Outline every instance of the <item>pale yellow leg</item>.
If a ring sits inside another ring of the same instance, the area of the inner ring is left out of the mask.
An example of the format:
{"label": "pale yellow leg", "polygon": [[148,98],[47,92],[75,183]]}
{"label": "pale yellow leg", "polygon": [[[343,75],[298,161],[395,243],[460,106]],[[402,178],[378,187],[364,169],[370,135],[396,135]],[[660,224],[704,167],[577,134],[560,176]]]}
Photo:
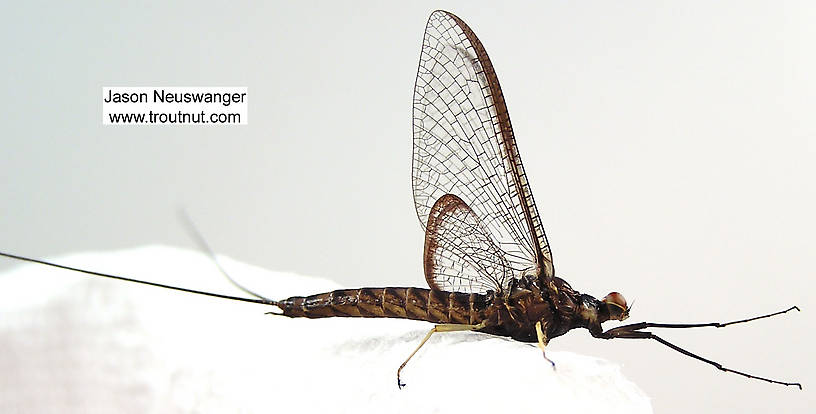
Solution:
{"label": "pale yellow leg", "polygon": [[429,339],[433,333],[438,332],[470,331],[473,331],[481,329],[485,327],[485,322],[476,325],[464,324],[439,324],[434,326],[423,339],[418,346],[400,366],[398,369],[397,374],[398,387],[401,388],[406,385],[400,381],[400,374],[402,369],[406,366],[409,361]]}
{"label": "pale yellow leg", "polygon": [[542,351],[543,356],[547,361],[551,363],[553,370],[556,368],[555,363],[546,356],[545,348],[548,341],[543,331],[541,322],[539,320],[535,326],[536,331],[538,340],[538,346]]}

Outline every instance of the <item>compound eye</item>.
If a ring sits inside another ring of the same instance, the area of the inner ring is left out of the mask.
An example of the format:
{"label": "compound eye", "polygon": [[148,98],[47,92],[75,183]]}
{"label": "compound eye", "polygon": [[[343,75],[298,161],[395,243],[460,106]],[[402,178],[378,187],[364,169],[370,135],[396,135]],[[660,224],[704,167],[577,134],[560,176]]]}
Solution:
{"label": "compound eye", "polygon": [[614,305],[621,308],[623,310],[627,310],[627,303],[623,295],[617,292],[612,292],[605,296],[602,300],[604,303]]}
{"label": "compound eye", "polygon": [[617,292],[612,292],[602,299],[602,301],[605,305],[609,313],[609,318],[622,321],[628,318],[629,308],[623,296]]}

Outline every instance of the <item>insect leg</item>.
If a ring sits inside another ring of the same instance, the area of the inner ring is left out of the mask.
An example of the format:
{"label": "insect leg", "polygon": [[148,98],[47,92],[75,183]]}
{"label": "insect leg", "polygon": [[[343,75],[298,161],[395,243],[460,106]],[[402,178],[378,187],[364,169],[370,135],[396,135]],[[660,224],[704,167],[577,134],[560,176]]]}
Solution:
{"label": "insect leg", "polygon": [[485,327],[487,323],[483,322],[475,325],[465,324],[439,324],[434,326],[426,335],[417,347],[400,366],[397,371],[397,384],[400,389],[407,384],[401,382],[400,377],[401,370],[406,366],[409,361],[429,339],[433,333],[438,332],[472,331],[481,329]]}
{"label": "insect leg", "polygon": [[711,365],[722,371],[734,373],[748,378],[755,379],[767,382],[789,386],[797,386],[801,391],[802,387],[801,383],[790,382],[785,382],[758,376],[724,367],[719,363],[700,356],[671,343],[650,332],[637,330],[643,328],[625,329],[620,329],[643,324],[635,324],[612,329],[603,333],[603,337],[609,339],[616,338],[639,339],[652,339],[680,353]]}
{"label": "insect leg", "polygon": [[542,354],[545,359],[552,365],[554,371],[556,367],[554,361],[550,360],[546,355],[545,347],[548,342],[548,339],[542,329],[542,325],[541,321],[537,321],[535,327],[536,331],[538,340],[538,347],[542,350]]}
{"label": "insect leg", "polygon": [[718,322],[687,324],[672,324],[645,322],[638,323],[621,326],[610,330],[604,333],[604,335],[610,334],[614,335],[617,331],[626,331],[626,332],[639,330],[647,328],[686,328],[709,327],[715,327],[720,328],[735,324],[744,323],[779,315],[789,312],[793,310],[800,311],[800,309],[796,306],[791,307],[780,311],[754,317],[722,323]]}

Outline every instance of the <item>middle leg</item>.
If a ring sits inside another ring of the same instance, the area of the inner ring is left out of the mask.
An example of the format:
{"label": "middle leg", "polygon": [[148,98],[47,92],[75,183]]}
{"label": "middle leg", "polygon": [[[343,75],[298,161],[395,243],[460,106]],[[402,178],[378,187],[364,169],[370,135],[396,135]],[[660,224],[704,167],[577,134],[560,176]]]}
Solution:
{"label": "middle leg", "polygon": [[548,342],[546,335],[543,330],[541,321],[537,321],[535,327],[538,341],[537,346],[542,350],[542,354],[545,359],[552,365],[553,370],[555,370],[556,366],[554,362],[547,357],[546,354],[545,348]]}

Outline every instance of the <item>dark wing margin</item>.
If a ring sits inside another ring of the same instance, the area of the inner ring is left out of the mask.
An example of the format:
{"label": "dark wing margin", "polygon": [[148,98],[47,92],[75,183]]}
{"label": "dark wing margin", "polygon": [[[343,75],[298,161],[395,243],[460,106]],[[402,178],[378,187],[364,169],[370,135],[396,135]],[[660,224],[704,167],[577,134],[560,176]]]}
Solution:
{"label": "dark wing margin", "polygon": [[490,290],[500,293],[504,292],[512,274],[511,264],[504,258],[504,254],[481,224],[478,218],[462,199],[452,194],[447,194],[438,199],[431,211],[425,235],[424,256],[424,270],[427,283],[432,289],[458,292],[485,293]]}
{"label": "dark wing margin", "polygon": [[[413,117],[414,121],[413,184],[415,206],[421,225],[428,231],[429,218],[437,200],[448,194],[456,195],[480,223],[479,227],[487,232],[514,276],[534,272],[548,281],[554,274],[550,250],[518,151],[505,102],[495,71],[482,44],[473,32],[461,19],[445,11],[435,11],[430,17],[425,31],[415,87]],[[450,233],[444,233],[449,237],[463,237]]]}

